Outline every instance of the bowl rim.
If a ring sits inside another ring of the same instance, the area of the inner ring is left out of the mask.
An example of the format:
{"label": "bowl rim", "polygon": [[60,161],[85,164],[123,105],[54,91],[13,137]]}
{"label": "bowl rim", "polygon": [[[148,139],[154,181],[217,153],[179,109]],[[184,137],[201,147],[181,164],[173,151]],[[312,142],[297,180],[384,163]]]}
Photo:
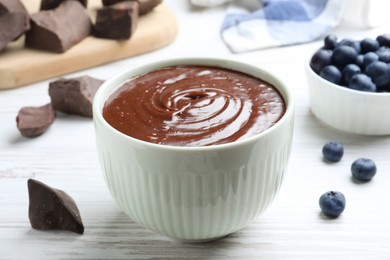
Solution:
{"label": "bowl rim", "polygon": [[[306,71],[312,75],[323,84],[326,84],[337,91],[345,92],[346,93],[350,93],[354,95],[363,96],[382,96],[387,98],[390,96],[390,92],[370,92],[362,91],[351,89],[345,86],[339,85],[332,82],[326,80],[313,71],[310,65],[310,62],[313,56],[313,55],[322,48],[316,50],[316,52],[312,53],[309,57],[308,61],[306,62],[305,63]],[[310,88],[310,84],[308,84],[309,86]]]}
{"label": "bowl rim", "polygon": [[[229,149],[253,143],[275,131],[284,125],[289,118],[293,117],[295,105],[291,90],[281,79],[272,73],[256,65],[250,63],[238,61],[233,59],[209,57],[182,57],[180,58],[168,58],[146,62],[141,64],[132,66],[117,74],[107,80],[100,86],[93,99],[93,120],[96,124],[97,121],[111,133],[125,140],[150,148],[164,150],[172,150],[184,152],[193,151],[209,151]],[[264,131],[253,136],[232,142],[221,144],[205,146],[177,146],[173,145],[152,143],[129,136],[112,127],[104,118],[102,114],[102,110],[105,103],[109,96],[116,90],[121,87],[124,82],[139,74],[135,71],[141,71],[141,73],[146,73],[163,67],[176,65],[196,65],[213,66],[230,69],[260,78],[272,84],[276,88],[283,98],[286,105],[286,110],[282,117],[273,125]],[[258,74],[257,76],[252,74]]]}

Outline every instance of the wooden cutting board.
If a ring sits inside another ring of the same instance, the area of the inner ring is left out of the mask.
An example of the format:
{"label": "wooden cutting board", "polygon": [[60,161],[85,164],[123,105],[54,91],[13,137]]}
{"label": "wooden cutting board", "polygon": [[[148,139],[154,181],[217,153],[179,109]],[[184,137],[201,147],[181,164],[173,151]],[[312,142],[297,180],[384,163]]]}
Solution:
{"label": "wooden cutting board", "polygon": [[[24,48],[24,36],[15,42],[11,43],[4,51],[0,53],[0,89],[12,88],[26,85],[35,82],[63,75],[69,73],[140,54],[161,48],[167,45],[173,41],[177,33],[178,28],[176,18],[170,9],[162,3],[151,12],[139,18],[137,29],[130,39],[121,41],[101,39],[90,36],[63,54],[59,54]],[[97,7],[101,6],[101,0],[88,0],[88,9],[93,21],[94,19]],[[23,0],[24,3],[30,13],[38,11],[40,0]]]}

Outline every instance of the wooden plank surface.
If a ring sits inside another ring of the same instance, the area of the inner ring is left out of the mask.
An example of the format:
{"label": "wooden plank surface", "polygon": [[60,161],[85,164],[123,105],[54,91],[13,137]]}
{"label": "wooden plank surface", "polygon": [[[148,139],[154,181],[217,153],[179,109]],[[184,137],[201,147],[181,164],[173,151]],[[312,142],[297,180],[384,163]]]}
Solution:
{"label": "wooden plank surface", "polygon": [[[69,73],[133,56],[158,49],[172,42],[176,36],[178,28],[175,16],[171,10],[163,4],[155,8],[152,12],[140,17],[137,28],[131,39],[118,41],[112,40],[100,39],[90,36],[63,54],[52,53],[36,50],[24,48],[24,37],[9,45],[4,52],[0,53],[0,89],[17,87]],[[96,10],[101,4],[101,0],[89,0],[88,10],[93,20],[95,15]],[[23,0],[30,13],[37,12],[40,0]]]}

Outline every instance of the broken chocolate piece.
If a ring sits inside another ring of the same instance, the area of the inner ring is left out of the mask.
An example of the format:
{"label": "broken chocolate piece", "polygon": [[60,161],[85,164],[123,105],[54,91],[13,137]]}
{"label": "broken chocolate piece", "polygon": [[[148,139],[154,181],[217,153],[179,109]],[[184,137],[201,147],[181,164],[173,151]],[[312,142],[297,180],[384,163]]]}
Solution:
{"label": "broken chocolate piece", "polygon": [[29,205],[29,217],[32,228],[42,230],[58,229],[71,231],[80,234],[84,234],[84,228],[78,208],[75,202],[68,194],[61,190],[55,189],[39,181],[32,179],[28,179]]}
{"label": "broken chocolate piece", "polygon": [[22,3],[18,0],[0,0],[0,51],[5,48],[8,43],[19,38],[23,34],[30,29],[30,22],[29,15],[26,9]]}
{"label": "broken chocolate piece", "polygon": [[129,39],[135,30],[136,28],[138,17],[138,1],[126,1],[102,8],[97,10],[96,22],[93,31],[95,36],[100,38],[113,39]]}
{"label": "broken chocolate piece", "polygon": [[50,103],[40,107],[25,107],[21,108],[18,114],[16,119],[17,127],[22,135],[26,137],[35,137],[40,135],[44,133],[53,122],[55,118],[55,111]]}
{"label": "broken chocolate piece", "polygon": [[26,34],[26,46],[33,48],[60,53],[66,51],[78,43],[89,35],[91,31],[92,25],[91,21],[84,7],[77,1],[65,1],[59,5],[56,9],[45,11],[41,11],[32,15],[31,16],[31,29]]}
{"label": "broken chocolate piece", "polygon": [[97,90],[101,85],[104,81],[87,76],[75,78],[69,79],[61,79],[54,81],[49,84],[49,95],[51,99],[52,104],[55,110],[70,114],[74,114],[86,117],[92,117],[92,104],[93,98]]}
{"label": "broken chocolate piece", "polygon": [[143,15],[148,13],[154,9],[157,6],[161,3],[162,3],[162,0],[137,0],[139,3],[139,15]]}
{"label": "broken chocolate piece", "polygon": [[[40,10],[48,10],[53,9],[59,6],[62,2],[67,1],[65,0],[41,0]],[[76,0],[78,1],[85,7],[87,7],[88,0]]]}
{"label": "broken chocolate piece", "polygon": [[13,13],[20,12],[24,13],[28,15],[28,12],[23,4],[20,0],[0,0],[0,15],[2,15],[6,13]]}
{"label": "broken chocolate piece", "polygon": [[[149,12],[162,2],[162,0],[129,0],[132,1],[137,1],[139,4],[139,15],[143,15]],[[112,5],[121,2],[125,1],[123,0],[102,0],[103,5],[106,6]]]}
{"label": "broken chocolate piece", "polygon": [[[123,0],[102,0],[102,4],[105,6],[107,6],[115,4],[121,2],[125,1]],[[133,0],[129,0],[131,1]]]}
{"label": "broken chocolate piece", "polygon": [[14,40],[24,33],[29,28],[29,24],[26,21],[26,16],[25,14],[20,12],[21,13],[7,13],[0,16],[0,51],[2,51],[6,46],[6,45]]}

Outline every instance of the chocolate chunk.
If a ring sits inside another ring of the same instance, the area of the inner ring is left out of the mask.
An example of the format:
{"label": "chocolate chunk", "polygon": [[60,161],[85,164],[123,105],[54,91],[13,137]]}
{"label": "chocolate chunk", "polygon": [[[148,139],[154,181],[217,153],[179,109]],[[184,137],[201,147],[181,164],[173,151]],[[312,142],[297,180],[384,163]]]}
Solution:
{"label": "chocolate chunk", "polygon": [[[133,1],[137,1],[139,4],[139,15],[143,15],[149,12],[162,2],[162,0],[130,0]],[[106,6],[112,5],[121,2],[123,2],[123,0],[102,0],[103,5]]]}
{"label": "chocolate chunk", "polygon": [[87,76],[75,78],[69,79],[60,79],[50,83],[49,86],[49,95],[51,99],[54,109],[62,112],[70,114],[74,114],[86,117],[92,117],[92,104],[93,98],[97,90],[104,81]]}
{"label": "chocolate chunk", "polygon": [[30,29],[30,24],[29,15],[26,9],[22,3],[18,0],[0,0],[0,51],[5,48],[8,43],[18,38],[28,30]]}
{"label": "chocolate chunk", "polygon": [[84,234],[84,228],[79,211],[75,202],[68,194],[61,190],[55,189],[39,181],[32,179],[28,179],[29,205],[29,217],[32,228],[42,230],[58,229],[71,231],[80,234]]}
{"label": "chocolate chunk", "polygon": [[127,1],[104,7],[97,10],[96,23],[93,30],[95,36],[100,38],[115,39],[129,39],[135,30],[136,28],[138,17],[138,1]]}
{"label": "chocolate chunk", "polygon": [[26,15],[23,13],[7,13],[0,16],[0,51],[2,51],[6,46],[6,45],[14,40],[24,33],[29,28],[29,24],[26,21]]}
{"label": "chocolate chunk", "polygon": [[6,13],[13,13],[20,12],[24,13],[28,15],[28,12],[25,7],[20,0],[0,0],[0,16]]}
{"label": "chocolate chunk", "polygon": [[[40,10],[48,10],[53,9],[59,6],[62,2],[67,1],[65,0],[41,0]],[[87,7],[88,0],[76,0],[78,1],[85,7]]]}
{"label": "chocolate chunk", "polygon": [[44,133],[53,122],[55,118],[55,111],[50,103],[40,107],[23,107],[19,112],[16,119],[17,127],[22,135],[26,137],[35,137],[40,135]]}
{"label": "chocolate chunk", "polygon": [[162,0],[138,0],[139,4],[139,15],[143,15],[150,12],[151,11],[157,6],[161,3],[162,3]]}
{"label": "chocolate chunk", "polygon": [[102,4],[105,6],[107,6],[115,4],[121,2],[125,1],[123,0],[102,0]]}
{"label": "chocolate chunk", "polygon": [[26,34],[26,46],[47,51],[60,53],[66,51],[78,43],[90,34],[92,26],[91,21],[84,7],[77,1],[65,1],[59,5],[56,9],[45,11],[41,11],[32,15],[31,16],[31,29]]}

